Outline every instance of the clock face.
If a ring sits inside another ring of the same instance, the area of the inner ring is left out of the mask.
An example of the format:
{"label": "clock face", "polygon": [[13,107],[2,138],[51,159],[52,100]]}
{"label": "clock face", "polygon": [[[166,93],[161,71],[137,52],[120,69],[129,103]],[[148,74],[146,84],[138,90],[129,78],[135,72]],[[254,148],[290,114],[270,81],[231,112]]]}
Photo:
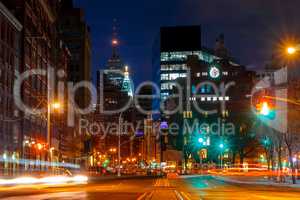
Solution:
{"label": "clock face", "polygon": [[210,68],[209,74],[211,78],[218,78],[220,75],[220,70],[216,67],[214,66]]}

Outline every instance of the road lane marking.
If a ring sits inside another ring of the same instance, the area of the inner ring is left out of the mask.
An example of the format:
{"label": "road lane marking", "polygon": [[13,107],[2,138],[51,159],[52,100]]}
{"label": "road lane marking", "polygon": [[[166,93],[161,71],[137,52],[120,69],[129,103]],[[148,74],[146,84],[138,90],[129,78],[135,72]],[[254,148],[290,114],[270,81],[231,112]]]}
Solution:
{"label": "road lane marking", "polygon": [[151,200],[153,195],[154,191],[149,192],[151,193],[147,192],[143,193],[140,197],[139,196],[137,200]]}
{"label": "road lane marking", "polygon": [[154,184],[154,187],[171,187],[170,181],[167,179],[157,179]]}
{"label": "road lane marking", "polygon": [[179,200],[184,200],[184,199],[180,193],[176,190],[174,190],[174,192],[176,196]]}
{"label": "road lane marking", "polygon": [[147,194],[147,192],[143,193],[140,197],[139,196],[137,200],[143,200]]}
{"label": "road lane marking", "polygon": [[183,195],[186,200],[191,200],[191,199],[186,193],[181,191],[182,197]]}
{"label": "road lane marking", "polygon": [[154,191],[150,191],[152,192],[145,198],[151,200],[154,193]]}

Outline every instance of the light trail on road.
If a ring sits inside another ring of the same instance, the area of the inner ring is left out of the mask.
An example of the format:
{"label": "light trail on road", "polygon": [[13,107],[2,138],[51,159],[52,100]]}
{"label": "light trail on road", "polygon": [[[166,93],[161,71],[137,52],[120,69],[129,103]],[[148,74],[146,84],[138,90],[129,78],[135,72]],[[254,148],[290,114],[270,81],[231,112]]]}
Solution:
{"label": "light trail on road", "polygon": [[283,200],[299,200],[300,189],[293,188],[252,185],[245,185],[229,183],[216,179],[211,176],[203,176],[195,175],[193,176],[189,176],[176,178],[176,179],[142,177],[130,179],[120,179],[104,180],[100,178],[92,183],[80,186],[39,188],[12,189],[0,192],[0,199],[11,200],[35,199],[36,200],[64,200],[68,199],[83,200],[96,200],[100,199],[115,200],[144,200],[148,199],[155,200],[179,200],[248,200],[264,200],[268,199]]}

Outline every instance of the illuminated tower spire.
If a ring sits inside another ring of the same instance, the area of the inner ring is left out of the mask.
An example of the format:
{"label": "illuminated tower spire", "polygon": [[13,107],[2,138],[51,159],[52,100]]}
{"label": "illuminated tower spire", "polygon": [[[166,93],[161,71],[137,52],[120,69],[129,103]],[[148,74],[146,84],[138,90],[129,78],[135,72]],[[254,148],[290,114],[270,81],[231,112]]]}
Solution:
{"label": "illuminated tower spire", "polygon": [[117,53],[117,48],[119,44],[119,42],[117,38],[117,26],[116,24],[117,22],[115,18],[113,22],[114,24],[113,23],[112,38],[112,56],[113,58],[117,58],[119,57]]}
{"label": "illuminated tower spire", "polygon": [[119,41],[117,37],[117,21],[115,18],[113,22],[112,34],[112,38],[111,42],[112,48],[112,55],[110,59],[109,59],[107,64],[107,68],[113,70],[122,70],[123,66],[124,66],[117,51],[119,45]]}
{"label": "illuminated tower spire", "polygon": [[133,95],[133,83],[131,79],[130,80],[130,75],[128,66],[125,66],[124,69],[124,77],[122,87],[122,91],[128,92],[127,93],[128,95],[132,97]]}
{"label": "illuminated tower spire", "polygon": [[117,50],[120,43],[119,43],[117,31],[117,21],[115,18],[113,22],[112,37],[111,43],[112,47],[112,55],[110,59],[108,60],[107,67],[110,71],[108,74],[108,76],[111,82],[121,88],[123,92],[127,92],[128,96],[133,96],[133,83],[130,77],[129,69],[128,66],[124,66],[124,65],[121,60]]}

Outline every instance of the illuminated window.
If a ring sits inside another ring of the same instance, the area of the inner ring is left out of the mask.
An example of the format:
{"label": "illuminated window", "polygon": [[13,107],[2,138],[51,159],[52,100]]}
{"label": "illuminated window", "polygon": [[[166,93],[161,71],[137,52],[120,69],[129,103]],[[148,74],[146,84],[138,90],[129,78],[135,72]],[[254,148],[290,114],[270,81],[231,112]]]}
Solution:
{"label": "illuminated window", "polygon": [[172,73],[174,74],[170,74],[170,80],[174,80],[178,78],[179,76],[179,74],[177,73]]}
{"label": "illuminated window", "polygon": [[192,85],[191,90],[192,88],[192,94],[196,94],[196,89],[195,85]]}
{"label": "illuminated window", "polygon": [[163,64],[162,66],[161,64],[161,71],[169,71],[182,70],[186,70],[187,68],[186,64],[177,64],[167,65]]}
{"label": "illuminated window", "polygon": [[169,56],[168,53],[164,52],[162,52],[161,55],[161,61],[168,61]]}
{"label": "illuminated window", "polygon": [[202,95],[204,93],[206,93],[206,91],[205,86],[202,86],[200,92],[201,90]]}
{"label": "illuminated window", "polygon": [[172,90],[175,85],[175,83],[162,83],[161,86],[161,90]]}
{"label": "illuminated window", "polygon": [[212,88],[211,85],[206,85],[206,91],[207,93],[211,93],[212,92]]}
{"label": "illuminated window", "polygon": [[168,90],[168,85],[170,84],[166,83],[162,83],[161,86],[161,90]]}
{"label": "illuminated window", "polygon": [[186,61],[189,55],[194,55],[198,56],[199,60],[201,60],[209,63],[213,62],[213,60],[217,58],[217,57],[208,53],[201,51],[186,51],[184,52],[162,52],[161,55],[161,61],[165,62],[172,61]]}
{"label": "illuminated window", "polygon": [[161,80],[169,80],[169,75],[167,74],[161,74]]}

